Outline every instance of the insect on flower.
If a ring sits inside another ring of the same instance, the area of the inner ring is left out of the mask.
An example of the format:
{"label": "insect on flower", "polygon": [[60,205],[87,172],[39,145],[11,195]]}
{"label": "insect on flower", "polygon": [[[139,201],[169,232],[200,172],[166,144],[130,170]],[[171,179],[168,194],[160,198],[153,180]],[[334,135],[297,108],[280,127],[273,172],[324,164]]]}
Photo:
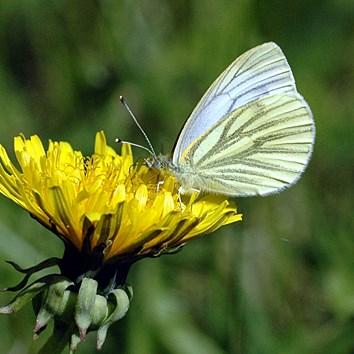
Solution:
{"label": "insect on flower", "polygon": [[158,168],[166,168],[172,171],[180,182],[182,193],[189,193],[196,190],[238,197],[275,194],[296,183],[305,169],[311,156],[315,134],[315,129],[311,111],[305,100],[297,91],[292,71],[281,49],[274,43],[270,42],[256,47],[246,52],[235,60],[216,80],[206,92],[183,126],[175,144],[171,160],[163,156],[157,156],[148,138],[127,105],[123,102],[148,142],[149,148],[142,147],[149,151],[152,157],[150,164]]}

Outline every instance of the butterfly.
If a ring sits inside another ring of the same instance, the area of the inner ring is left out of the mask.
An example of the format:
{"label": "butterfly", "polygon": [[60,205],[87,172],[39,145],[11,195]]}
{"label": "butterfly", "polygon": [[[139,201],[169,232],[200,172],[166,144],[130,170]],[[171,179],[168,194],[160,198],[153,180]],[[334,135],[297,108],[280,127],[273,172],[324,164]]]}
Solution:
{"label": "butterfly", "polygon": [[171,160],[157,156],[149,142],[155,162],[153,166],[168,168],[180,182],[182,193],[189,193],[195,190],[230,196],[250,196],[259,195],[263,196],[277,193],[294,184],[300,177],[309,162],[314,144],[315,130],[312,113],[309,106],[297,90],[291,69],[283,52],[275,43],[269,42],[249,50],[240,56],[217,78],[204,95],[183,126],[175,144]]}

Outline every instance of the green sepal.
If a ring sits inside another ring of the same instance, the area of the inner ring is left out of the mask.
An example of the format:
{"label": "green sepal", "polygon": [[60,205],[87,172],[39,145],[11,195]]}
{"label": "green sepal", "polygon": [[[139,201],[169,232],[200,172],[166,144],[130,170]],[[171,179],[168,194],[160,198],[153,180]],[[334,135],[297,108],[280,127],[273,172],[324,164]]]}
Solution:
{"label": "green sepal", "polygon": [[79,330],[81,341],[86,337],[87,328],[88,329],[92,322],[94,314],[94,308],[96,297],[98,284],[96,280],[88,278],[84,278],[82,281],[77,298],[76,306],[75,311],[75,321],[77,326]]}
{"label": "green sepal", "polygon": [[106,339],[108,330],[111,324],[111,322],[100,327],[97,331],[96,349],[99,350],[101,350],[104,343]]}
{"label": "green sepal", "polygon": [[[108,311],[107,301],[106,298],[100,295],[96,295],[95,300],[93,312],[92,321],[88,329],[90,331],[96,330],[105,319],[107,317]],[[74,330],[71,336],[70,343],[70,353],[74,353],[77,349],[78,345],[85,339],[77,330]]]}
{"label": "green sepal", "polygon": [[121,288],[113,290],[108,296],[108,304],[112,309],[109,315],[99,328],[97,332],[97,350],[101,349],[105,341],[109,327],[115,322],[119,320],[124,317],[128,310],[130,304],[130,300],[132,296],[132,291],[130,286],[127,292]]}
{"label": "green sepal", "polygon": [[38,334],[43,327],[46,326],[50,319],[56,316],[61,316],[64,312],[67,307],[70,295],[70,291],[65,290],[74,283],[65,278],[55,282],[48,287],[43,295],[42,300],[42,304],[39,311],[37,315],[36,322],[34,329],[34,333]]}
{"label": "green sepal", "polygon": [[102,324],[106,319],[109,313],[107,299],[103,296],[100,295],[96,295],[93,314],[92,321],[89,330],[94,330],[100,327]]}
{"label": "green sepal", "polygon": [[8,314],[17,312],[18,311],[25,305],[29,302],[37,295],[42,292],[48,287],[48,283],[40,281],[36,281],[27,287],[14,297],[11,302],[7,305],[0,308],[0,313],[4,314]]}
{"label": "green sepal", "polygon": [[18,291],[24,288],[27,284],[31,276],[35,273],[47,268],[49,268],[60,264],[61,260],[60,259],[56,257],[52,257],[41,262],[34,266],[27,268],[23,268],[21,267],[16,263],[12,261],[6,261],[6,263],[10,264],[15,270],[26,275],[25,276],[16,286],[1,289],[1,291],[9,291],[13,292]]}
{"label": "green sepal", "polygon": [[113,323],[119,320],[124,317],[129,308],[130,302],[130,298],[126,290],[122,288],[121,288],[111,291],[111,292],[108,296],[108,303],[113,305],[113,310],[110,314],[105,321],[105,325],[109,322]]}
{"label": "green sepal", "polygon": [[73,333],[71,336],[70,343],[70,354],[72,354],[76,351],[78,346],[82,340],[78,334],[77,333]]}

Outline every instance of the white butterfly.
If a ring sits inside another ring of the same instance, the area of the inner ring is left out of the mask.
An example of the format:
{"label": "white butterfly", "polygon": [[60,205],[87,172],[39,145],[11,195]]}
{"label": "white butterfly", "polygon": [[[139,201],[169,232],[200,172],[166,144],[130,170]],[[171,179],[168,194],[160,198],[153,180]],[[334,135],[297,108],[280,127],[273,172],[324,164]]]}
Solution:
{"label": "white butterfly", "polygon": [[232,196],[242,196],[265,195],[276,193],[292,185],[298,180],[309,161],[314,141],[315,129],[311,111],[305,100],[297,91],[293,74],[281,49],[274,43],[266,43],[248,51],[236,59],[216,80],[202,98],[184,125],[174,147],[172,161],[157,158],[157,165],[169,168],[177,177],[185,193],[197,190]]}

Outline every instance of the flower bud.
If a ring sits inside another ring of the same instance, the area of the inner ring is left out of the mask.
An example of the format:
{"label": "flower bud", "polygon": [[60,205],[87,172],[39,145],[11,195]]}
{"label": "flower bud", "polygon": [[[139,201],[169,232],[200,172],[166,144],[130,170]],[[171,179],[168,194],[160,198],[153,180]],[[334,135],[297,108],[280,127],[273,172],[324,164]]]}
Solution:
{"label": "flower bud", "polygon": [[96,295],[93,314],[92,321],[90,328],[91,329],[95,329],[99,328],[106,319],[108,315],[108,307],[107,300],[104,296],[98,295]]}
{"label": "flower bud", "polygon": [[[97,350],[101,349],[105,341],[109,327],[115,322],[119,320],[124,317],[129,308],[130,302],[130,298],[125,290],[121,289],[116,289],[111,292],[108,297],[108,303],[112,309],[112,311],[97,332]],[[132,295],[131,289],[128,289],[129,295]]]}
{"label": "flower bud", "polygon": [[82,340],[81,339],[76,333],[73,333],[71,337],[70,346],[70,354],[74,353],[77,349],[78,346]]}
{"label": "flower bud", "polygon": [[79,330],[81,340],[85,339],[87,331],[93,320],[97,290],[98,284],[96,280],[88,278],[84,278],[82,281],[77,298],[76,306],[75,311],[75,321]]}
{"label": "flower bud", "polygon": [[33,331],[36,334],[38,334],[42,328],[46,326],[50,319],[57,315],[58,316],[62,315],[66,307],[70,293],[69,291],[64,291],[73,283],[66,279],[62,279],[49,286],[45,293],[43,297],[42,304],[36,318],[36,323]]}
{"label": "flower bud", "polygon": [[5,314],[9,314],[17,312],[19,310],[25,305],[29,302],[37,295],[44,291],[48,285],[44,282],[35,282],[30,285],[26,288],[17,294],[9,304],[0,308],[0,313]]}

